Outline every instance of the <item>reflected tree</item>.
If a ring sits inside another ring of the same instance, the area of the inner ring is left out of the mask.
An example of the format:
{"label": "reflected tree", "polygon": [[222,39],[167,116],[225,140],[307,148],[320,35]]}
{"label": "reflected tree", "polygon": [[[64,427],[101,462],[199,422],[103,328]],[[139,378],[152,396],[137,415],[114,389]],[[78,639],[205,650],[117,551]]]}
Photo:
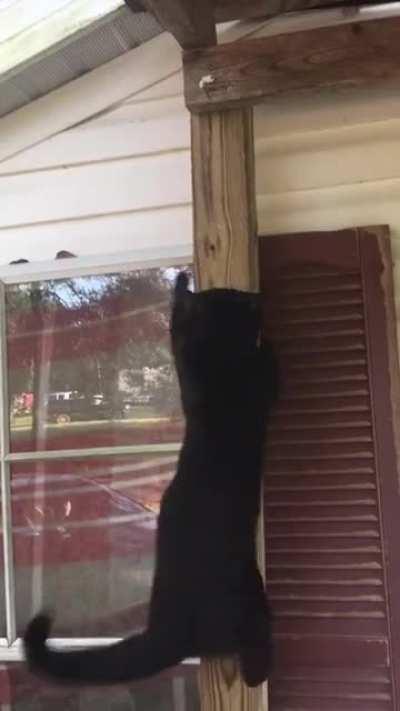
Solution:
{"label": "reflected tree", "polygon": [[176,269],[147,269],[121,274],[57,280],[10,287],[7,291],[7,320],[10,373],[10,396],[11,402],[22,392],[33,392],[33,427],[35,434],[39,434],[40,421],[45,419],[46,399],[51,391],[77,391],[88,398],[98,394],[118,406],[125,392],[133,394],[141,388],[147,390],[157,402],[171,411],[177,407],[177,387],[170,354],[168,327],[171,285]]}

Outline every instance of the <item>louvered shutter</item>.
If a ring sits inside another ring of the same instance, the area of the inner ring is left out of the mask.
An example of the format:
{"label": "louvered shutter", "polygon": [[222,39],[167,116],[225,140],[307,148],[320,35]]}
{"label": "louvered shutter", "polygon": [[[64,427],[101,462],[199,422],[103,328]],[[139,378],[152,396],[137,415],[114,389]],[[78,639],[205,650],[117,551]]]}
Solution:
{"label": "louvered shutter", "polygon": [[265,310],[265,330],[275,344],[281,368],[281,396],[270,423],[265,466],[264,501],[267,585],[275,615],[276,671],[270,686],[270,711],[393,711],[400,708],[397,675],[400,657],[400,502],[393,413],[397,400],[397,355],[392,314],[390,245],[385,227],[260,238],[260,271]]}

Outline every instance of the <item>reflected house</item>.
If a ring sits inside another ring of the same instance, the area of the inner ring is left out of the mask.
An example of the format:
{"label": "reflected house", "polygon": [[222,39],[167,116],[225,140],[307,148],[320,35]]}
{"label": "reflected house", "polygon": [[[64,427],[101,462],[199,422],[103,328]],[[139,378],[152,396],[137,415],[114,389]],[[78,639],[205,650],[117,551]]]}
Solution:
{"label": "reflected house", "polygon": [[118,377],[118,388],[122,395],[124,406],[124,410],[128,412],[133,408],[138,405],[148,404],[151,399],[150,393],[146,392],[146,384],[144,372],[146,368],[140,369],[134,369],[130,370],[125,368],[120,370]]}

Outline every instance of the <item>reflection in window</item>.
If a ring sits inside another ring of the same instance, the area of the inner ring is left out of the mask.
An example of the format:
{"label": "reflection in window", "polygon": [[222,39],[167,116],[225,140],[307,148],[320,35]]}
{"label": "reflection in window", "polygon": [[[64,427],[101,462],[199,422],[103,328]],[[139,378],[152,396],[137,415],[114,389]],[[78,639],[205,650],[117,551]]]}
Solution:
{"label": "reflection in window", "polygon": [[56,636],[118,636],[145,626],[148,602],[154,567],[154,540],[161,495],[175,473],[177,453],[165,455],[138,455],[134,457],[99,457],[82,460],[14,464],[11,470],[13,529],[16,575],[16,604],[18,633],[22,632],[32,615],[43,607],[52,607],[57,615],[54,631]]}
{"label": "reflection in window", "polygon": [[[200,707],[196,681],[197,667],[192,665],[182,665],[150,679],[129,685],[98,688],[93,687],[69,688],[41,681],[30,675],[20,665],[11,667],[5,684],[4,703],[11,697],[13,711],[62,711],[79,709],[83,711],[199,711]],[[2,696],[0,690],[0,703],[2,703]]]}
{"label": "reflection in window", "polygon": [[54,280],[7,287],[7,319],[11,439],[12,451],[76,448],[179,440],[181,431],[179,396],[169,343],[169,321],[171,289],[177,270],[173,268],[138,270],[126,273]]}

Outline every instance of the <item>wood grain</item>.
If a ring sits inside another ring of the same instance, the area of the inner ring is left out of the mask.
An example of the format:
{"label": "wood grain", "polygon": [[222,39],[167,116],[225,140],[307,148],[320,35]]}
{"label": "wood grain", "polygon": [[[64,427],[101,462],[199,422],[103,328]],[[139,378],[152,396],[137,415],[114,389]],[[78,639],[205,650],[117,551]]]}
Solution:
{"label": "wood grain", "polygon": [[[192,165],[195,263],[197,286],[201,289],[216,287],[229,287],[247,290],[258,289],[255,192],[254,183],[254,159],[253,118],[251,108],[220,113],[216,112],[201,116],[192,116]],[[261,688],[249,689],[242,680],[237,662],[233,659],[203,660],[200,671],[199,682],[202,711],[257,711],[261,708],[262,698]]]}
{"label": "wood grain", "polygon": [[262,699],[261,688],[250,690],[242,681],[236,661],[232,659],[206,660],[201,663],[199,674],[199,687],[201,699],[201,711],[260,711]]}
{"label": "wood grain", "polygon": [[248,109],[231,111],[192,117],[192,168],[195,260],[199,289],[226,286],[241,289],[257,289],[258,284],[256,228],[256,214],[254,184],[254,159],[252,111]]}
{"label": "wood grain", "polygon": [[189,109],[196,112],[221,109],[277,99],[299,97],[313,97],[323,93],[337,95],[358,89],[369,89],[379,87],[398,87],[400,83],[400,46],[399,42],[400,18],[390,18],[334,27],[295,32],[290,34],[226,44],[217,47],[184,52],[185,99]]}

